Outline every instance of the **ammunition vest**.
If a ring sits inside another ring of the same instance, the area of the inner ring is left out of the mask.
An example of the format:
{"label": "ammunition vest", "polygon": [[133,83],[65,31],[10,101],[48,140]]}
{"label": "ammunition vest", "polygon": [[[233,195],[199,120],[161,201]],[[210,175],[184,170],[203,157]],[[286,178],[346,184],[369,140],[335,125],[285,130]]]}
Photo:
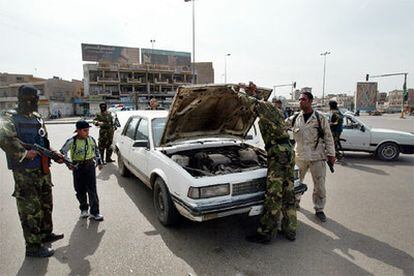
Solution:
{"label": "ammunition vest", "polygon": [[[49,142],[46,136],[46,132],[44,128],[43,120],[39,117],[28,117],[17,113],[12,116],[12,119],[14,123],[17,134],[17,136],[22,142],[30,144],[38,144],[41,146],[49,149]],[[41,158],[38,154],[33,160],[24,159],[21,163],[19,160],[14,160],[6,153],[7,162],[9,170],[22,169],[20,168],[27,169],[41,168]]]}

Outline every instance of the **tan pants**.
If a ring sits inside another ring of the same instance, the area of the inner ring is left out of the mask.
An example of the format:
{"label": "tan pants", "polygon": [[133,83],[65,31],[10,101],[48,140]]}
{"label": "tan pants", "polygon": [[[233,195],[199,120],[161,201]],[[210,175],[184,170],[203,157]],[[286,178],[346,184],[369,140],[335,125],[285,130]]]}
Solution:
{"label": "tan pants", "polygon": [[313,202],[315,211],[323,211],[326,201],[326,191],[325,187],[326,169],[326,163],[324,160],[312,161],[308,161],[296,159],[295,161],[296,165],[300,168],[300,180],[302,183],[304,179],[309,168],[311,173],[314,185],[313,194]]}

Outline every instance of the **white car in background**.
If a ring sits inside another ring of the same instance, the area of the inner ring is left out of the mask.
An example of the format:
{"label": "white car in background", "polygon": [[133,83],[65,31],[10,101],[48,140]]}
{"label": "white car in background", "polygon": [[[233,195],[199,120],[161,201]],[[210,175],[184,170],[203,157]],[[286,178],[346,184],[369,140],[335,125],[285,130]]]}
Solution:
{"label": "white car in background", "polygon": [[367,125],[358,118],[349,113],[344,113],[344,120],[343,131],[340,137],[346,141],[341,141],[342,146],[344,151],[360,151],[373,153],[382,160],[389,161],[397,159],[400,153],[409,154],[414,154],[414,134],[406,132],[379,128],[372,128]]}
{"label": "white car in background", "polygon": [[[134,111],[118,112],[117,116],[120,127],[116,132],[114,138],[114,145],[118,158],[119,174],[126,176],[132,173],[153,190],[153,201],[158,218],[163,225],[175,224],[179,214],[194,221],[202,221],[237,214],[257,215],[262,212],[267,170],[266,151],[246,143],[244,138],[257,116],[242,104],[238,94],[230,84],[179,87],[169,112],[165,111]],[[297,169],[295,175],[295,193],[302,194],[306,191],[306,185],[300,183]],[[261,89],[260,92],[270,94],[270,90]]]}

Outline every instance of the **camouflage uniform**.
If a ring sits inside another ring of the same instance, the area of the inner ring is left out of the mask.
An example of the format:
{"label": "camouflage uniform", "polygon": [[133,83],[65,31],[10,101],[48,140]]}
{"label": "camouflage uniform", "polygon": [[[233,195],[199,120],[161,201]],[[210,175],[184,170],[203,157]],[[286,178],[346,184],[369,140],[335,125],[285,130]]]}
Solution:
{"label": "camouflage uniform", "polygon": [[339,114],[339,110],[332,110],[331,118],[330,122],[331,124],[330,129],[331,127],[331,130],[335,145],[336,146],[340,144],[340,137],[341,133],[340,129],[338,125],[343,123],[341,119],[341,115]]}
{"label": "camouflage uniform", "polygon": [[102,125],[100,125],[98,144],[99,151],[102,159],[104,158],[104,153],[106,148],[106,161],[110,160],[113,151],[112,148],[113,137],[115,129],[114,119],[113,118],[110,112],[104,111],[106,112],[101,112],[97,114],[93,122],[97,127],[99,122],[105,123]]}
{"label": "camouflage uniform", "polygon": [[292,147],[289,141],[289,136],[287,133],[284,121],[284,117],[280,110],[278,110],[269,102],[261,101],[251,97],[246,97],[250,103],[254,102],[256,112],[260,119],[259,124],[260,130],[264,141],[267,154],[268,169],[267,174],[267,185],[264,204],[264,212],[260,221],[260,226],[257,231],[259,233],[270,237],[274,235],[277,230],[277,224],[279,220],[280,214],[282,214],[282,230],[286,233],[294,236],[296,232],[297,224],[294,189],[293,181],[294,177],[294,159]]}
{"label": "camouflage uniform", "polygon": [[[35,248],[40,246],[43,238],[52,233],[53,226],[52,221],[52,211],[53,207],[51,174],[43,174],[41,167],[35,168],[29,168],[15,167],[12,168],[15,181],[15,189],[13,195],[16,199],[18,211],[26,243],[26,248]],[[0,124],[0,147],[5,151],[8,158],[16,164],[24,164],[24,157],[26,153],[26,149],[22,146],[18,140],[18,136],[13,118],[13,115],[17,114],[16,110],[2,113]],[[28,119],[39,120],[42,119],[38,113],[34,112],[26,116]],[[47,139],[47,133],[45,133],[45,139]]]}

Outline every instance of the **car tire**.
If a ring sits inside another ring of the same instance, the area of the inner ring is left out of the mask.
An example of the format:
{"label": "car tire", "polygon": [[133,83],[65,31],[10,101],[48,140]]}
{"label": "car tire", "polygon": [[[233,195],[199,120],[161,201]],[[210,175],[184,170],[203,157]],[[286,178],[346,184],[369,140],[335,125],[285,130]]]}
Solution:
{"label": "car tire", "polygon": [[159,177],[157,177],[154,183],[153,190],[153,201],[157,216],[160,222],[165,226],[171,226],[177,223],[179,216],[179,214],[172,200],[169,192],[163,180]]}
{"label": "car tire", "polygon": [[121,176],[126,177],[130,176],[131,173],[125,165],[123,158],[119,151],[118,150],[117,156],[118,166],[118,170]]}
{"label": "car tire", "polygon": [[377,148],[376,155],[382,160],[387,161],[391,161],[396,159],[399,157],[400,151],[399,146],[396,144],[391,142],[387,142],[382,144]]}

